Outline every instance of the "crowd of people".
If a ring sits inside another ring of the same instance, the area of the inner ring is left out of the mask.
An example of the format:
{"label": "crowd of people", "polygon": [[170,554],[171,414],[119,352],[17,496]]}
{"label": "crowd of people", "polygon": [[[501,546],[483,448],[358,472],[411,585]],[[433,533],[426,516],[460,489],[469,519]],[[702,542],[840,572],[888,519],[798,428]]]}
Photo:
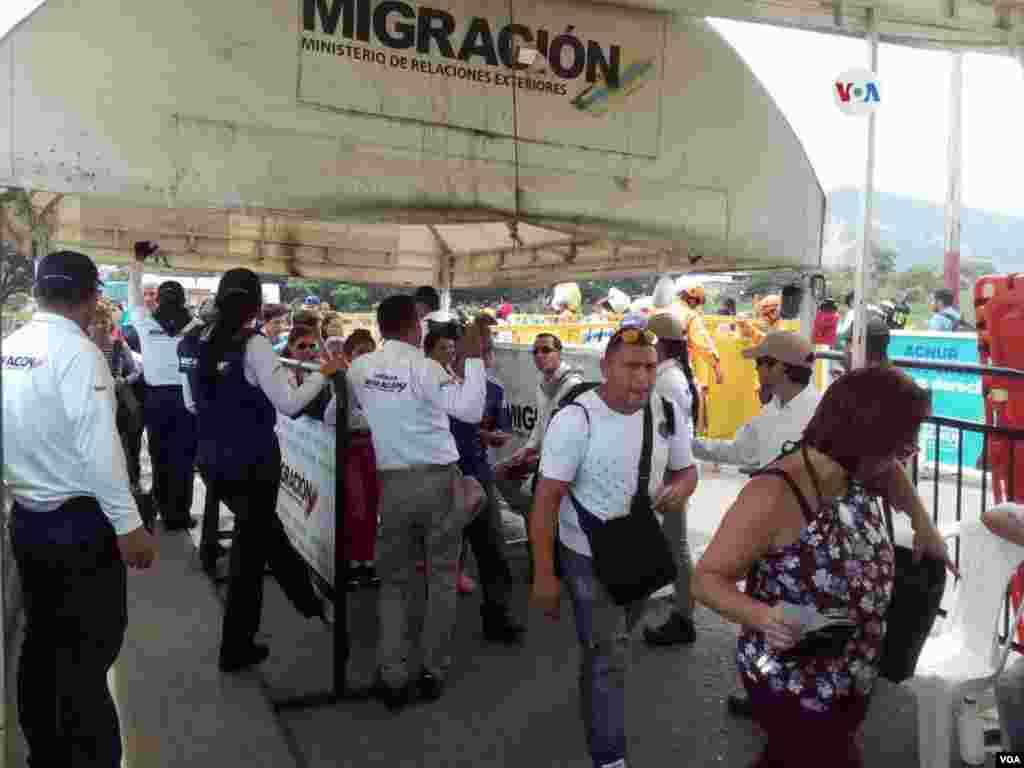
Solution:
{"label": "crowd of people", "polygon": [[[886,670],[886,623],[898,563],[882,506],[906,513],[915,532],[914,553],[955,568],[905,469],[931,405],[926,391],[885,361],[889,327],[882,319],[868,324],[866,367],[844,374],[820,397],[811,385],[814,347],[797,334],[767,329],[742,352],[755,366],[767,405],[729,441],[696,438],[702,390],[690,362],[699,344],[701,296],[693,285],[681,289],[686,308],[626,316],[602,352],[600,382],[565,361],[559,336],[542,332],[532,343],[538,416],[526,444],[500,463],[493,453],[511,439],[487,313],[466,324],[442,309],[438,292],[428,286],[383,300],[376,312],[380,343],[366,329],[348,333],[317,311],[290,313],[263,304],[259,276],[243,268],[222,275],[215,299],[197,313],[190,312],[180,285],[168,280],[147,294],[140,276],[156,245],[138,243],[130,283],[132,334],[114,338],[109,308],[99,311],[100,275],[89,258],[66,250],[43,258],[35,281],[40,313],[6,341],[3,377],[5,479],[15,499],[10,529],[25,596],[27,626],[20,664],[20,718],[35,765],[116,766],[121,758],[118,720],[105,681],[126,629],[125,567],[149,568],[155,558],[154,517],[170,532],[190,528],[194,470],[236,516],[218,664],[229,674],[263,662],[270,649],[257,641],[266,566],[300,615],[331,623],[331,606],[283,529],[275,507],[282,475],[277,420],[303,415],[337,426],[340,406],[330,382],[344,370],[349,435],[345,512],[349,588],[378,588],[377,676],[369,692],[392,710],[441,698],[449,681],[457,595],[477,589],[462,565],[470,549],[478,566],[484,639],[518,647],[527,628],[510,610],[512,579],[504,548],[500,510],[503,499],[528,521],[532,602],[551,620],[559,619],[563,594],[571,605],[580,649],[579,696],[588,752],[595,768],[627,766],[626,696],[631,634],[654,590],[674,584],[673,608],[663,624],[645,629],[644,640],[655,647],[698,643],[694,609],[698,602],[740,626],[736,658],[741,689],[729,699],[729,712],[755,718],[769,737],[758,768],[812,766],[826,754],[835,766],[862,766],[858,735],[874,683]],[[686,538],[686,510],[699,482],[697,460],[738,465],[752,476],[728,510],[700,562],[693,564]],[[409,599],[415,583],[426,585],[426,613],[417,641],[423,662],[410,668]],[[144,428],[153,465],[152,514],[140,514],[139,446]],[[807,630],[824,616],[830,632]],[[704,351],[716,377],[715,354]]]}

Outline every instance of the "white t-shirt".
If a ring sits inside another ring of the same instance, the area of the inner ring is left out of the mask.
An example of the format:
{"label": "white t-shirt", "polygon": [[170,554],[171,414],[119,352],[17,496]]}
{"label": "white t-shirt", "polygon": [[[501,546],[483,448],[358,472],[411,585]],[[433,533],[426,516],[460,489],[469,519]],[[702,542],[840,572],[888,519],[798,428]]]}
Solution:
{"label": "white t-shirt", "polygon": [[[541,476],[573,484],[570,490],[583,507],[602,520],[625,516],[637,489],[639,464],[642,445],[644,414],[642,410],[630,415],[621,414],[609,408],[594,389],[575,400],[589,413],[589,426],[582,408],[574,406],[565,407],[552,420],[544,439],[540,469]],[[665,438],[659,430],[665,419],[660,395],[652,399],[654,426],[649,494],[653,500],[662,488],[666,470],[682,470],[694,465],[691,449],[692,433],[691,422],[681,404],[673,402],[675,434]],[[576,510],[567,494],[560,506],[560,541],[580,555],[591,556],[588,538],[579,524]]]}
{"label": "white t-shirt", "polygon": [[692,413],[693,395],[682,367],[676,359],[667,359],[658,364],[655,391],[659,395],[679,404],[683,409],[683,418],[692,420]]}

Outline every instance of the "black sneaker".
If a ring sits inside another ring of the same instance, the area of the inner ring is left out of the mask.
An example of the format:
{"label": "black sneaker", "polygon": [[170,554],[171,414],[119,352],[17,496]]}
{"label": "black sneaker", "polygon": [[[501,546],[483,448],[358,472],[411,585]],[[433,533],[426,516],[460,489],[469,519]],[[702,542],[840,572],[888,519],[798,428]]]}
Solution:
{"label": "black sneaker", "polygon": [[228,651],[221,650],[219,666],[222,671],[229,673],[236,672],[263,662],[269,655],[269,648],[265,644],[252,643],[245,647]]}
{"label": "black sneaker", "polygon": [[506,607],[502,606],[484,605],[481,610],[484,637],[488,642],[512,645],[522,644],[525,627],[519,624],[510,616]]}
{"label": "black sneaker", "polygon": [[372,565],[362,565],[360,571],[360,585],[369,588],[375,588],[380,587],[381,581],[376,572],[375,566],[371,564]]}
{"label": "black sneaker", "polygon": [[197,525],[198,521],[193,518],[189,518],[186,520],[175,520],[171,521],[164,518],[164,529],[167,531],[177,531],[194,529]]}
{"label": "black sneaker", "polygon": [[695,625],[691,619],[684,619],[680,613],[673,611],[668,620],[660,627],[656,628],[646,627],[643,634],[647,643],[654,646],[688,645],[694,643],[696,639]]}
{"label": "black sneaker", "polygon": [[423,670],[417,682],[417,687],[420,698],[429,701],[436,701],[442,696],[444,688],[444,681],[438,678],[426,670]]}
{"label": "black sneaker", "polygon": [[727,699],[727,711],[732,715],[737,717],[749,719],[753,717],[753,710],[750,698],[744,692],[730,693]]}
{"label": "black sneaker", "polygon": [[371,689],[372,696],[383,702],[388,709],[394,712],[398,711],[404,708],[409,704],[411,697],[411,689],[408,683],[398,687],[394,687],[387,685],[379,676]]}

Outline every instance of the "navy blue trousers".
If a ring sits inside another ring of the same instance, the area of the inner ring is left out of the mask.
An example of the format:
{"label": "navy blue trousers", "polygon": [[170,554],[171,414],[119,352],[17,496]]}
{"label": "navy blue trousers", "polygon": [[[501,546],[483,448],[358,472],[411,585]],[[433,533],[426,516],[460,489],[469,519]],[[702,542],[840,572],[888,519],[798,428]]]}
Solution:
{"label": "navy blue trousers", "polygon": [[121,650],[127,624],[126,573],[113,529],[94,498],[79,497],[48,513],[31,512],[14,504],[10,522],[12,546],[19,572],[25,612],[25,634],[19,661],[18,682],[19,720],[29,748],[29,765],[35,768],[70,766],[77,768],[120,768],[121,740],[117,713],[107,683],[107,674]]}
{"label": "navy blue trousers", "polygon": [[189,521],[193,498],[194,472],[197,448],[197,432],[196,417],[185,408],[181,386],[167,387],[148,387],[144,409],[144,416],[153,468],[153,495],[166,524],[183,524]]}

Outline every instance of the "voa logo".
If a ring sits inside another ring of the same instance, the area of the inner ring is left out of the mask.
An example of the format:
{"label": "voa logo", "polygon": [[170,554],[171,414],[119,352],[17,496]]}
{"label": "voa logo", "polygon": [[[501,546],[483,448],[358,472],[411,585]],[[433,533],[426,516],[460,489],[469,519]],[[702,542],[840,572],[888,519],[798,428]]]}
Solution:
{"label": "voa logo", "polygon": [[857,116],[870,114],[879,106],[880,102],[881,85],[874,73],[866,69],[851,69],[841,74],[834,82],[833,94],[837,105],[844,114]]}
{"label": "voa logo", "polygon": [[1024,759],[1020,753],[997,753],[997,765],[1024,765]]}

